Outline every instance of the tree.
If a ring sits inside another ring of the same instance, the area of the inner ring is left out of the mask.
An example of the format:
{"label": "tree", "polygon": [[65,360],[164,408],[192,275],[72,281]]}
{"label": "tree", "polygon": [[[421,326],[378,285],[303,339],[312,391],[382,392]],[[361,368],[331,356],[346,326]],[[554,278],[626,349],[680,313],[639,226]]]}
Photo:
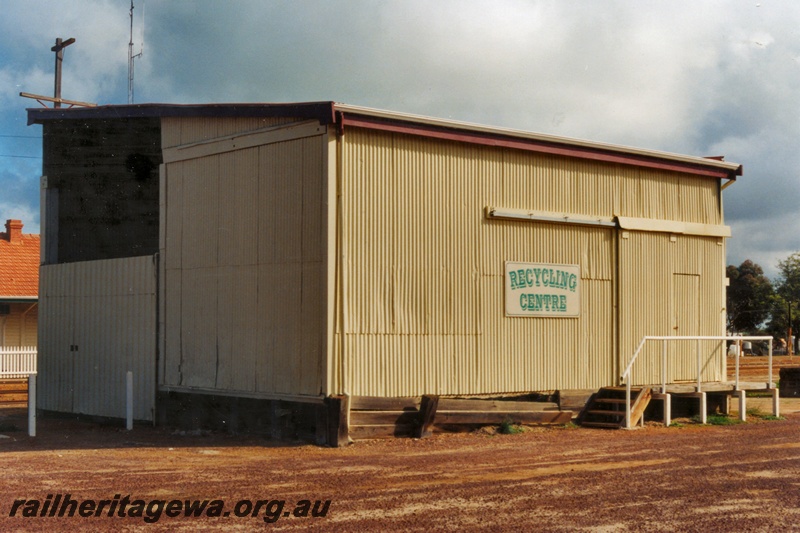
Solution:
{"label": "tree", "polygon": [[790,327],[795,335],[798,331],[798,326],[800,322],[800,310],[798,304],[800,300],[800,252],[795,252],[777,264],[780,272],[776,285],[770,332],[777,337],[785,338],[788,334]]}
{"label": "tree", "polygon": [[777,293],[786,300],[796,302],[800,299],[800,252],[794,252],[784,260],[778,263],[778,267],[780,271],[777,288]]}
{"label": "tree", "polygon": [[726,304],[727,310],[727,326],[730,331],[737,332],[756,333],[770,316],[772,307],[773,287],[771,282],[764,274],[762,267],[748,259],[738,267],[731,265],[727,267],[726,272],[730,282],[727,292]]}

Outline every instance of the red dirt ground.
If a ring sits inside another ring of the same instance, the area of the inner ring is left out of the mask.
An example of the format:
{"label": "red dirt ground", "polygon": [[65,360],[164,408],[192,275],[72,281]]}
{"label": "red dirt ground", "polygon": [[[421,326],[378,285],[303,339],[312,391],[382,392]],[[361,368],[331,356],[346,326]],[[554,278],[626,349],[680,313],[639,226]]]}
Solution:
{"label": "red dirt ground", "polygon": [[[748,423],[729,426],[698,426],[685,421],[678,427],[664,428],[654,423],[633,431],[574,428],[533,428],[515,436],[484,433],[439,435],[424,440],[402,439],[360,442],[341,449],[272,442],[261,437],[177,432],[171,429],[137,426],[132,431],[67,419],[40,418],[35,439],[27,436],[24,412],[0,411],[0,467],[4,479],[0,490],[0,531],[122,530],[175,531],[217,530],[420,531],[760,531],[796,528],[800,520],[800,411],[800,400],[783,400],[784,420],[769,421],[750,416]],[[168,517],[163,510],[158,522],[146,523],[143,517],[108,515],[106,507],[100,516],[22,517],[26,504],[18,505],[16,516],[9,516],[16,499],[45,501],[49,495],[68,494],[76,501],[109,499],[152,500],[221,499],[229,516]],[[235,517],[235,504],[243,499],[287,501],[274,523],[265,523],[263,508],[256,517]],[[285,516],[299,500],[332,501],[325,517]],[[742,358],[754,373],[762,358]]]}

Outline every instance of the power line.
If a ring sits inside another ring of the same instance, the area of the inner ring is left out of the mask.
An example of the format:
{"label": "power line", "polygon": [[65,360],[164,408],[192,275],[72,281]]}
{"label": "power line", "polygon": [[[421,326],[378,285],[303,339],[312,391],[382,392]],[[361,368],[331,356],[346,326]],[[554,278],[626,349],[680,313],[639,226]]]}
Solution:
{"label": "power line", "polygon": [[38,139],[41,137],[37,136],[33,136],[17,135],[10,135],[0,134],[0,137],[5,138],[21,138],[34,139]]}
{"label": "power line", "polygon": [[16,158],[35,159],[42,159],[41,156],[34,156],[14,155],[0,154],[0,157]]}

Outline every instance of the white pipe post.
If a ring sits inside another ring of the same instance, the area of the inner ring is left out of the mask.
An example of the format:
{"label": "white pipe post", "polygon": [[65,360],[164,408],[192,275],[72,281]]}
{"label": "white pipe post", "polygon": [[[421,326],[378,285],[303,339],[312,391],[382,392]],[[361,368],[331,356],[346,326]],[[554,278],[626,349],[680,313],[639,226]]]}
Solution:
{"label": "white pipe post", "polygon": [[772,362],[773,364],[773,356],[772,341],[770,340],[769,348],[768,367],[768,373],[769,371],[768,380],[768,385],[770,389],[774,386],[772,379],[773,379],[772,369],[773,367]]}
{"label": "white pipe post", "polygon": [[669,427],[671,423],[671,395],[667,393],[668,394],[664,394],[664,407],[663,405],[665,427]]}
{"label": "white pipe post", "polygon": [[36,436],[36,374],[30,374],[28,377],[28,432],[29,436],[34,437]]}
{"label": "white pipe post", "polygon": [[661,394],[667,394],[666,387],[666,383],[667,377],[666,379],[667,369],[667,340],[663,340],[662,353],[662,387]]}
{"label": "white pipe post", "polygon": [[707,400],[705,392],[700,392],[700,416],[702,425],[707,423]]}
{"label": "white pipe post", "polygon": [[780,417],[780,411],[779,390],[776,388],[772,389],[773,409],[773,413],[775,417]]}
{"label": "white pipe post", "polygon": [[697,351],[697,392],[701,392],[701,372],[702,370],[700,352],[700,338],[697,341],[696,353]]}
{"label": "white pipe post", "polygon": [[126,377],[126,430],[133,430],[133,375],[132,371],[128,371]]}
{"label": "white pipe post", "polygon": [[739,388],[739,377],[740,361],[739,359],[742,355],[742,342],[740,338],[737,342],[737,350],[735,362],[735,382],[736,380],[735,387],[737,391]]}
{"label": "white pipe post", "polygon": [[742,422],[746,421],[746,390],[736,390],[739,401],[739,418]]}

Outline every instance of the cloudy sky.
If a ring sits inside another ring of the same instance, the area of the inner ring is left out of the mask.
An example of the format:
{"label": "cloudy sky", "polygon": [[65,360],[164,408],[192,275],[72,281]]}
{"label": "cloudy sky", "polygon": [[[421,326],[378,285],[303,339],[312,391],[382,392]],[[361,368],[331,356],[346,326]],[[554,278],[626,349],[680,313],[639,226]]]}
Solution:
{"label": "cloudy sky", "polygon": [[[800,2],[769,0],[736,1],[466,0],[282,0],[134,0],[134,52],[144,51],[135,64],[135,102],[270,102],[327,100],[700,156],[721,155],[744,166],[744,176],[724,192],[726,220],[735,235],[728,242],[728,264],[738,264],[749,257],[775,277],[777,263],[800,247]],[[26,126],[25,108],[40,105],[19,96],[20,91],[52,96],[54,54],[50,51],[56,37],[77,39],[65,52],[62,97],[105,104],[127,104],[127,65],[130,0],[3,0],[0,22],[0,219],[22,218],[28,231],[38,232],[39,177],[41,173],[41,126]]]}

